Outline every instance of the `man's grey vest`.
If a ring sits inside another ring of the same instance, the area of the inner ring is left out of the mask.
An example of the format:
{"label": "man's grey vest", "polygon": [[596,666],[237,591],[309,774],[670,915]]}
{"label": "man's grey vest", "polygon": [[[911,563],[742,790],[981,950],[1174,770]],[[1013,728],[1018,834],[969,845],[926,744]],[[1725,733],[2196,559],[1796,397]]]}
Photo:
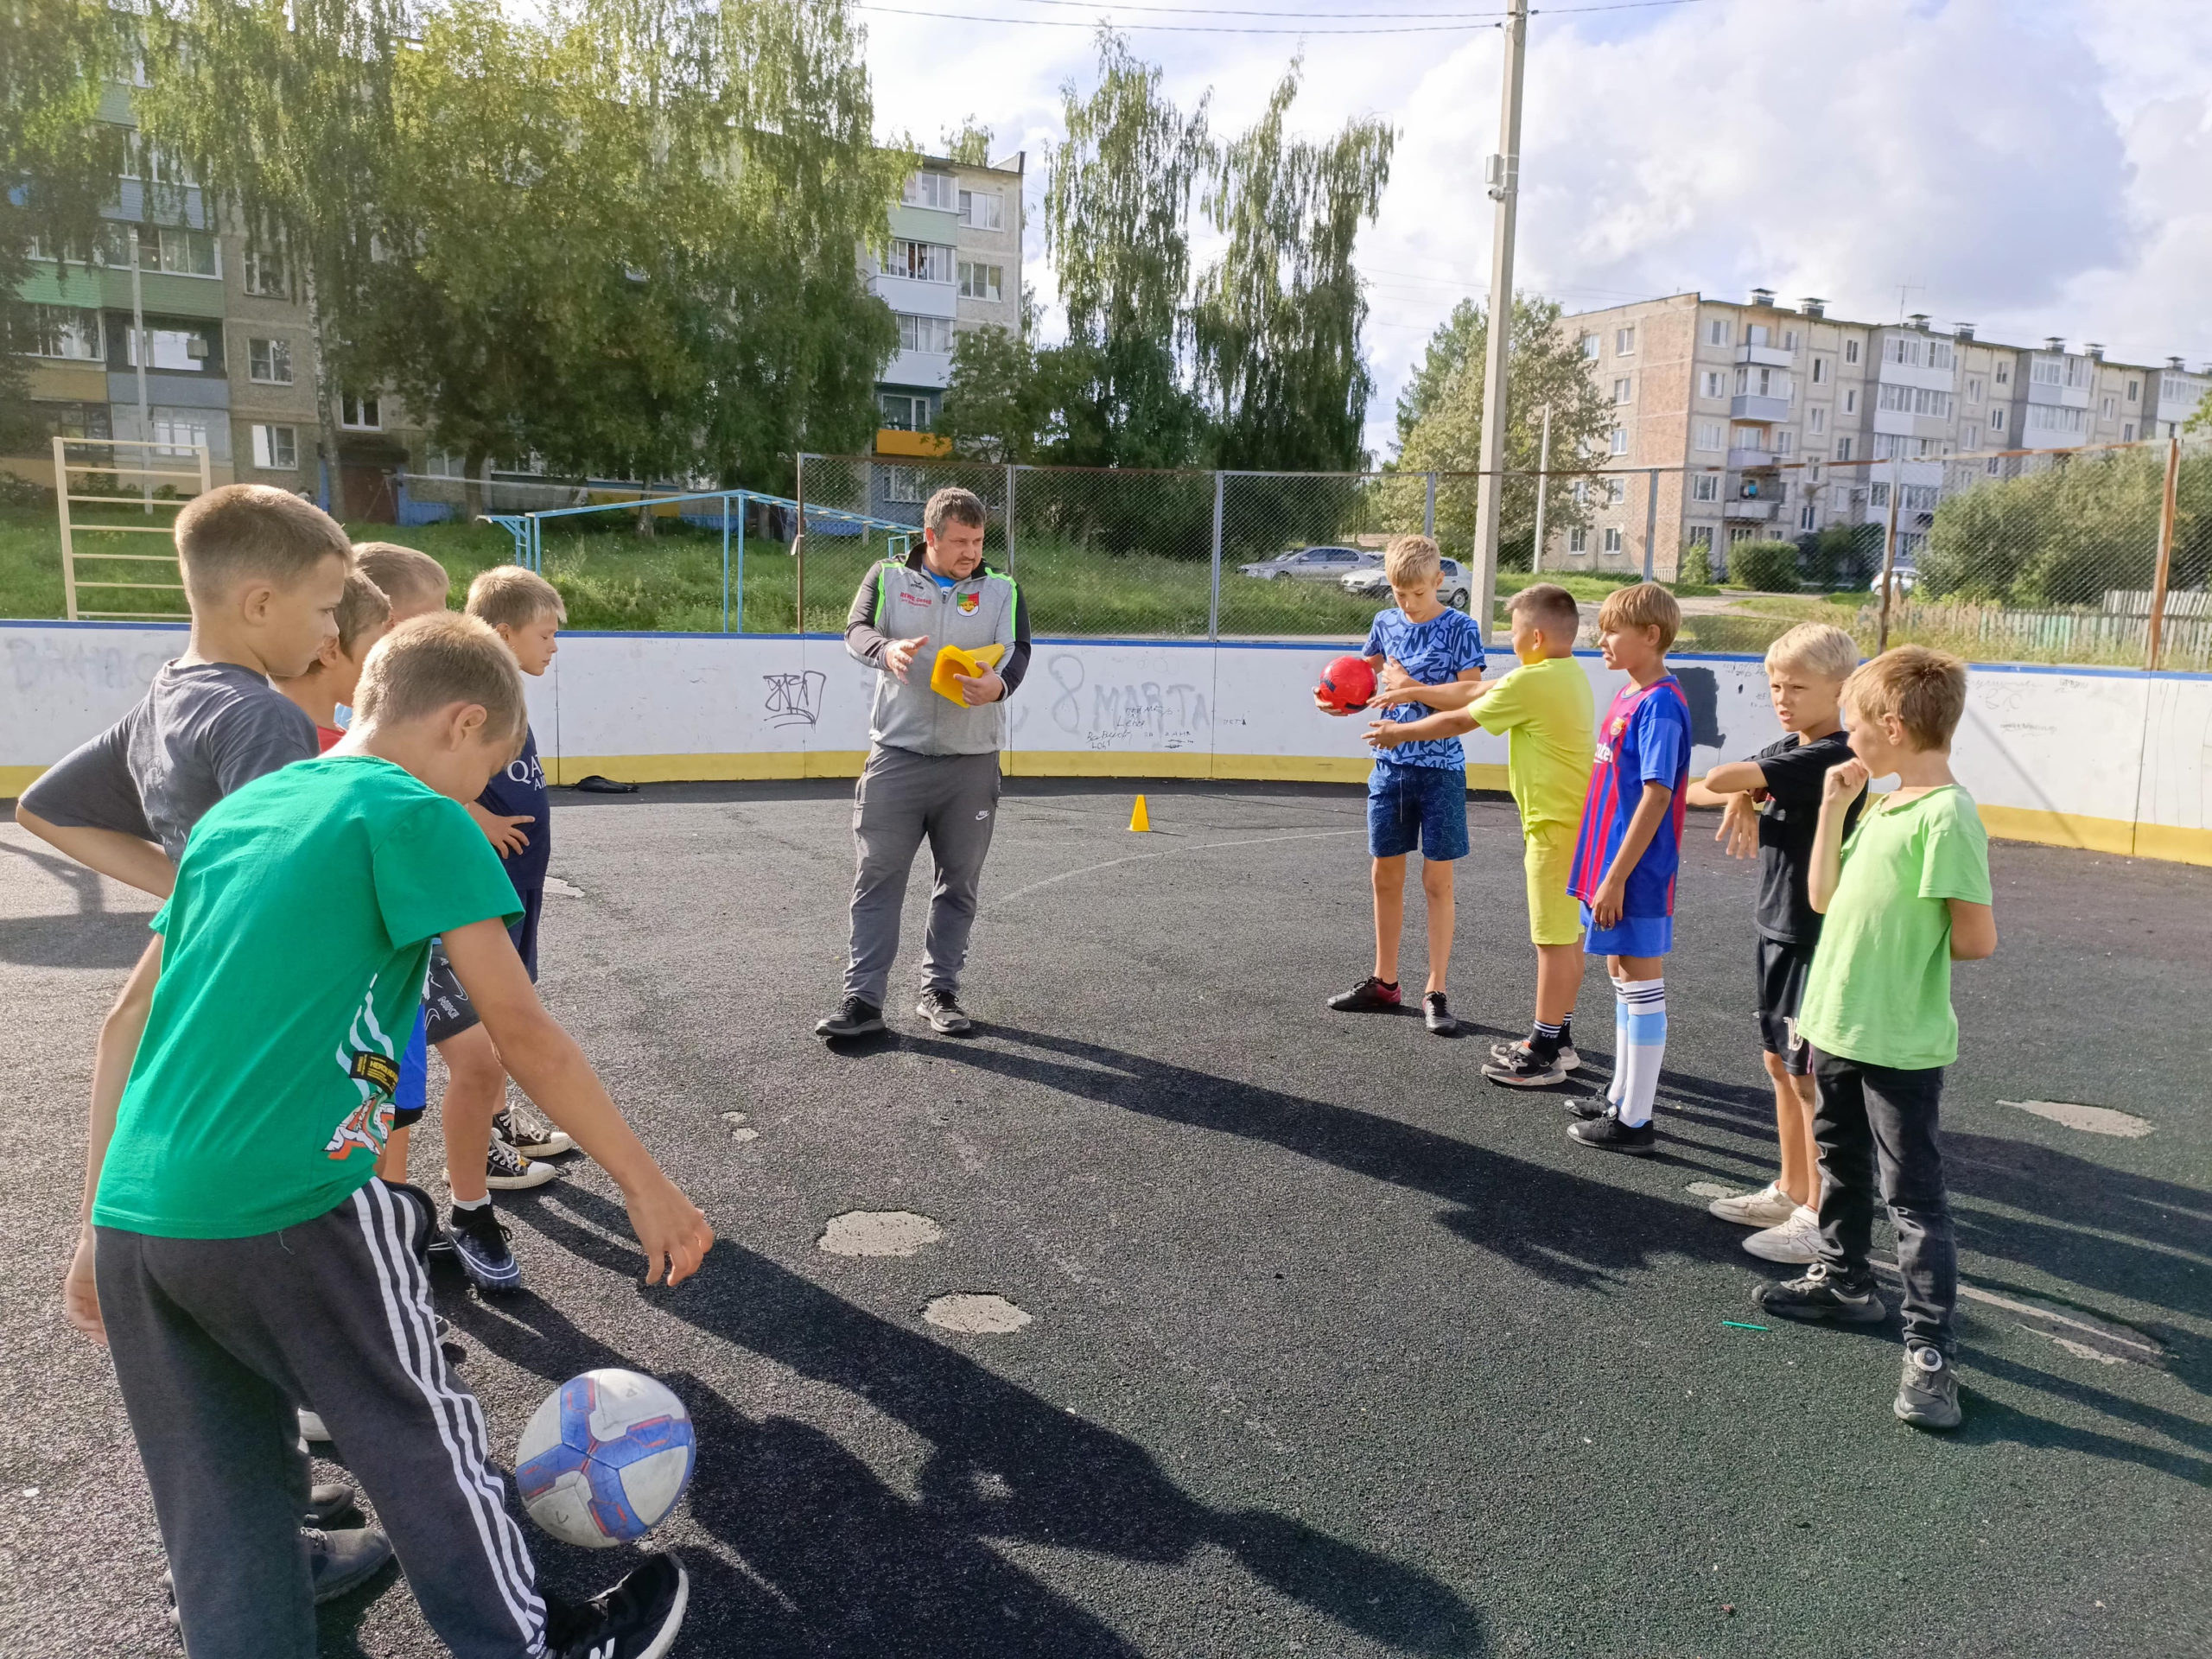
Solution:
{"label": "man's grey vest", "polygon": [[1012,577],[983,566],[950,588],[942,588],[926,570],[887,559],[879,568],[879,598],[872,625],[892,641],[926,636],[928,642],[916,655],[905,683],[887,671],[879,675],[871,714],[871,740],[877,744],[930,755],[995,753],[1005,747],[1004,701],[970,709],[930,690],[929,680],[939,647],[950,645],[970,650],[995,643],[1011,651],[1015,640],[1016,584]]}

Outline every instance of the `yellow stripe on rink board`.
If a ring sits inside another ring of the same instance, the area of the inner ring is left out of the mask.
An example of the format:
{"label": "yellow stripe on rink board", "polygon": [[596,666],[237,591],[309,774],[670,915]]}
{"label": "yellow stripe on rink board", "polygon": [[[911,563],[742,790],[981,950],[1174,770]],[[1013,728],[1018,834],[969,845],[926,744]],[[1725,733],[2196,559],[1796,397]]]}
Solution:
{"label": "yellow stripe on rink board", "polygon": [[2212,867],[2212,830],[2185,828],[2151,823],[2135,824],[2134,854],[2138,857]]}
{"label": "yellow stripe on rink board", "polygon": [[2137,851],[2138,826],[2129,821],[1977,803],[1985,830],[1994,837],[2133,856]]}

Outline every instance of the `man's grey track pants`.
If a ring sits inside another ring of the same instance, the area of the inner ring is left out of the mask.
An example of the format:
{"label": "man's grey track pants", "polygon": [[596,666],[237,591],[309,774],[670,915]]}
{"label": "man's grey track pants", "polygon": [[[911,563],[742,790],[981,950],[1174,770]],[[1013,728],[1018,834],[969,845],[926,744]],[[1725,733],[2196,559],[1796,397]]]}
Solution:
{"label": "man's grey track pants", "polygon": [[854,819],[858,870],[851,910],[851,946],[844,991],[878,1007],[884,1007],[899,938],[902,908],[914,855],[926,836],[935,868],[921,982],[924,988],[954,992],[966,959],[982,871],[996,819],[1001,785],[998,753],[926,755],[880,745],[873,748],[856,791]]}

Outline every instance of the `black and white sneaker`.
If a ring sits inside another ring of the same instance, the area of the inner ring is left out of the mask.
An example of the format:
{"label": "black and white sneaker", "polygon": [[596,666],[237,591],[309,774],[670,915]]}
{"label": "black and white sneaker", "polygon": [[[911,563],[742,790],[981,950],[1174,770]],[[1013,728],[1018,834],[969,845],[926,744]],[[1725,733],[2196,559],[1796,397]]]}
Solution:
{"label": "black and white sneaker", "polygon": [[602,1594],[583,1603],[564,1603],[548,1597],[547,1651],[550,1659],[661,1659],[669,1652],[682,1625],[688,1603],[688,1576],[673,1554],[650,1555],[640,1567]]}
{"label": "black and white sneaker", "polygon": [[1458,1030],[1458,1022],[1449,1011],[1446,993],[1438,991],[1425,994],[1423,1000],[1423,1014],[1426,1028],[1433,1034],[1450,1035]]}
{"label": "black and white sneaker", "polygon": [[543,1159],[557,1156],[575,1149],[575,1143],[567,1133],[546,1123],[533,1115],[516,1108],[508,1108],[496,1114],[493,1121],[494,1135],[529,1159]]}
{"label": "black and white sneaker", "polygon": [[1955,1372],[1942,1353],[1934,1347],[1924,1344],[1908,1346],[1893,1411],[1898,1420],[1916,1427],[1946,1430],[1957,1427],[1962,1421]]}
{"label": "black and white sneaker", "polygon": [[848,995],[837,1013],[817,1022],[814,1031],[817,1036],[826,1040],[847,1039],[883,1032],[885,1028],[880,1007],[856,996]]}
{"label": "black and white sneaker", "polygon": [[450,1215],[449,1233],[458,1261],[469,1279],[484,1291],[497,1293],[518,1288],[522,1274],[508,1243],[508,1230],[489,1202],[473,1209],[454,1208]]}
{"label": "black and white sneaker", "polygon": [[1568,1096],[1563,1102],[1565,1109],[1570,1116],[1580,1120],[1592,1120],[1613,1115],[1617,1109],[1610,1098],[1601,1094],[1584,1096]]}
{"label": "black and white sneaker", "polygon": [[1634,1127],[1624,1124],[1614,1112],[1609,1111],[1603,1115],[1582,1119],[1568,1127],[1568,1136],[1579,1143],[1593,1148],[1640,1155],[1649,1154],[1656,1147],[1656,1130],[1650,1120]]}
{"label": "black and white sneaker", "polygon": [[[1490,1050],[1491,1062],[1502,1066],[1510,1065],[1515,1052],[1529,1046],[1528,1039],[1516,1039],[1495,1042]],[[1563,1040],[1558,1050],[1557,1063],[1562,1072],[1572,1072],[1580,1069],[1582,1062],[1571,1040]]]}
{"label": "black and white sneaker", "polygon": [[1871,1274],[1856,1282],[1832,1271],[1825,1262],[1815,1262],[1800,1278],[1761,1285],[1752,1293],[1755,1304],[1768,1313],[1793,1319],[1860,1324],[1878,1322],[1886,1317],[1887,1309],[1876,1290]]}
{"label": "black and white sneaker", "polygon": [[1555,1055],[1546,1056],[1524,1039],[1493,1047],[1491,1062],[1483,1067],[1483,1076],[1494,1082],[1513,1087],[1529,1088],[1556,1084],[1566,1081],[1567,1071]]}
{"label": "black and white sneaker", "polygon": [[931,987],[924,991],[917,1006],[917,1012],[938,1034],[965,1034],[972,1030],[973,1021],[958,1005],[954,992]]}
{"label": "black and white sneaker", "polygon": [[491,1191],[527,1190],[558,1179],[559,1169],[552,1164],[527,1158],[495,1135],[487,1149],[485,1182]]}

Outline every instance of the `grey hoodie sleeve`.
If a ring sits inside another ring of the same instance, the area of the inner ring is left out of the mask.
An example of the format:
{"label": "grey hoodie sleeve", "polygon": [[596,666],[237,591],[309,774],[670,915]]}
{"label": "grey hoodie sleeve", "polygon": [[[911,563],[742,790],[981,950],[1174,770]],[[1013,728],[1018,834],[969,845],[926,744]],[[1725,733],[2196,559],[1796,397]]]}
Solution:
{"label": "grey hoodie sleeve", "polygon": [[880,670],[888,638],[874,623],[880,605],[882,565],[873,565],[861,584],[849,612],[845,632],[849,653],[863,664]]}
{"label": "grey hoodie sleeve", "polygon": [[1005,686],[1001,702],[1011,696],[1022,683],[1032,657],[1030,623],[1026,598],[1017,586],[1015,592],[1014,620],[1014,643],[997,668]]}

